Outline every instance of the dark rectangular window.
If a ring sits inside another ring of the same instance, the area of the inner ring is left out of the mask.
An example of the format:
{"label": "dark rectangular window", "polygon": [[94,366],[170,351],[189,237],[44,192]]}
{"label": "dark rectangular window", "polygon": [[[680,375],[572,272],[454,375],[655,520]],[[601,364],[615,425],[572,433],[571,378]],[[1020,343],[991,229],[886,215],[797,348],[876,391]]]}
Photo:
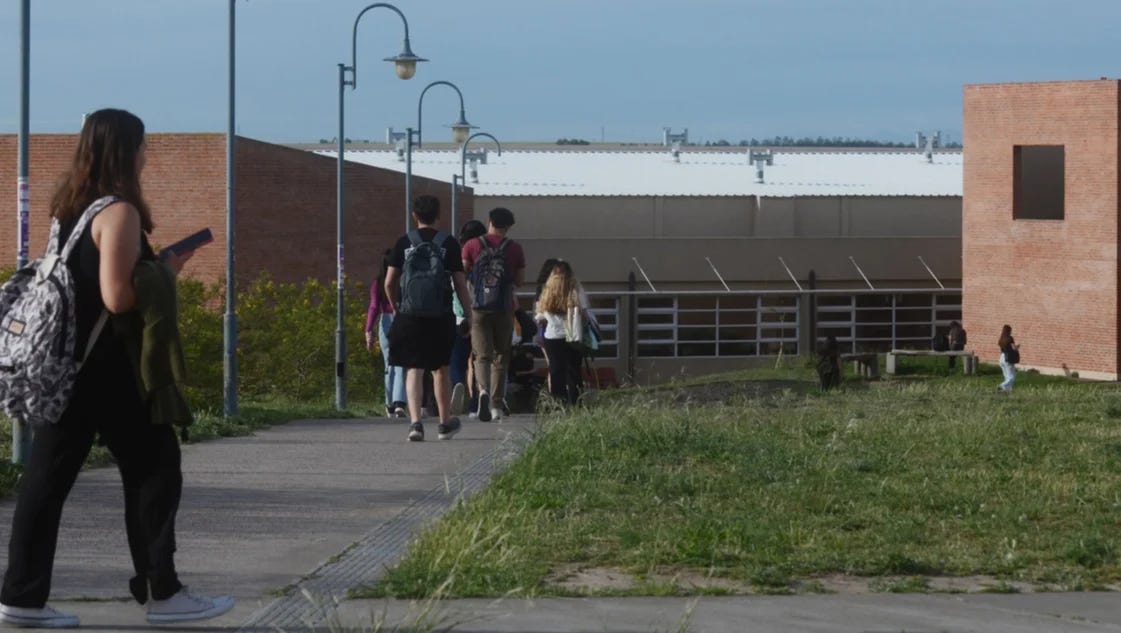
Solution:
{"label": "dark rectangular window", "polygon": [[1065,147],[1061,145],[1024,145],[1014,146],[1013,199],[1013,209],[1014,219],[1063,220],[1065,204]]}

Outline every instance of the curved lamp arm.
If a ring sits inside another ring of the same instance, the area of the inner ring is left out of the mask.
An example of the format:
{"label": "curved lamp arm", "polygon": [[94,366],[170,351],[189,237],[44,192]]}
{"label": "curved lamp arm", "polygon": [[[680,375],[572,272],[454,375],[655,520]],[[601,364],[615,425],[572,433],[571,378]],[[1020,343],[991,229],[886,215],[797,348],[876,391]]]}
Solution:
{"label": "curved lamp arm", "polygon": [[398,76],[403,79],[411,78],[415,70],[416,62],[428,60],[417,56],[411,50],[408,25],[407,19],[401,11],[391,4],[387,3],[374,3],[364,8],[358,15],[355,20],[352,31],[352,65],[343,68],[350,71],[351,77],[349,81],[344,80],[344,84],[356,89],[357,47],[357,35],[359,22],[365,13],[376,8],[386,8],[392,10],[401,18],[404,28],[404,40],[402,52],[397,56],[383,59],[387,61],[392,61],[396,64]]}
{"label": "curved lamp arm", "polygon": [[418,101],[418,123],[416,131],[417,138],[416,145],[419,149],[422,144],[422,108],[424,96],[430,88],[439,85],[445,85],[454,89],[458,96],[460,105],[459,121],[452,125],[452,129],[463,129],[469,132],[473,127],[466,121],[463,95],[459,88],[451,82],[442,80],[438,80],[430,83],[421,91]]}
{"label": "curved lamp arm", "polygon": [[497,155],[501,157],[501,145],[497,138],[490,134],[484,132],[480,132],[471,135],[463,144],[461,148],[461,164],[460,181],[465,183],[465,167],[467,147],[471,140],[477,137],[486,137],[492,140],[497,145],[498,151]]}

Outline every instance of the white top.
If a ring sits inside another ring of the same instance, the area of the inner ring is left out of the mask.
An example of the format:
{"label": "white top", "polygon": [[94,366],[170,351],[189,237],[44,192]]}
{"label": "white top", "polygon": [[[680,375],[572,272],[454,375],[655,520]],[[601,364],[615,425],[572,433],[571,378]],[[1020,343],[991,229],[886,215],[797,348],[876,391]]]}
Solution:
{"label": "white top", "polygon": [[[567,338],[567,313],[543,312],[538,312],[534,318],[535,322],[545,321],[546,325],[544,338],[554,340]],[[589,307],[588,299],[584,290],[581,286],[578,290],[578,298],[580,307],[586,312],[588,318],[595,320],[587,311]]]}

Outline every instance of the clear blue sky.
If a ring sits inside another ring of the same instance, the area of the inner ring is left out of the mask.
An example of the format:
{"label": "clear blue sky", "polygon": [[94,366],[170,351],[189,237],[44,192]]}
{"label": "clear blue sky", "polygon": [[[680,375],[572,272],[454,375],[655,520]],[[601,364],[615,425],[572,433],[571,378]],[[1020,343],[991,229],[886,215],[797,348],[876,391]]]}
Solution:
{"label": "clear blue sky", "polygon": [[[952,140],[960,140],[962,85],[969,83],[1110,78],[1121,76],[1121,0],[401,0],[392,2],[408,16],[414,52],[429,59],[411,81],[398,81],[382,58],[400,51],[401,21],[385,8],[366,13],[358,32],[358,89],[346,93],[347,137],[383,139],[385,127],[415,125],[418,94],[432,80],[449,80],[463,89],[469,121],[502,140],[555,140],[560,137],[629,142],[660,140],[661,127],[688,128],[693,141],[815,135],[911,140],[915,130],[945,130]],[[33,0],[31,122],[32,132],[75,132],[82,113],[106,106],[125,107],[144,118],[150,131],[224,131],[226,123],[227,0]],[[352,23],[368,0],[238,0],[238,127],[242,135],[279,143],[334,138],[337,127],[337,63],[350,60]],[[18,0],[0,3],[0,133],[18,131]],[[425,138],[450,138],[441,127],[458,115],[454,92],[437,86],[424,101]]]}

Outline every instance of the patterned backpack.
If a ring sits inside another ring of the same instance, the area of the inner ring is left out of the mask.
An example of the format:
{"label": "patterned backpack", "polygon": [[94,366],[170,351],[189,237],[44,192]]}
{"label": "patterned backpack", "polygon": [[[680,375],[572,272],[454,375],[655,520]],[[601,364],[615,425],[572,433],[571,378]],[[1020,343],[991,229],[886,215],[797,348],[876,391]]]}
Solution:
{"label": "patterned backpack", "polygon": [[401,282],[401,297],[399,313],[427,317],[436,317],[452,314],[451,285],[450,275],[446,271],[443,245],[450,235],[443,231],[438,231],[432,241],[423,241],[418,230],[410,230],[407,235],[412,246],[405,251]]}
{"label": "patterned backpack", "polygon": [[118,199],[110,196],[96,200],[82,214],[64,245],[59,249],[59,222],[53,219],[45,255],[17,271],[9,281],[0,286],[0,410],[12,420],[32,426],[40,426],[57,423],[68,404],[78,371],[108,319],[104,310],[91,334],[81,361],[74,357],[77,325],[75,313],[75,283],[66,263],[86,227],[96,214]]}
{"label": "patterned backpack", "polygon": [[510,240],[504,239],[495,247],[491,247],[485,236],[479,236],[478,240],[481,244],[480,253],[473,265],[470,278],[473,291],[473,308],[480,311],[508,311],[512,303],[512,276],[507,267],[506,247]]}

